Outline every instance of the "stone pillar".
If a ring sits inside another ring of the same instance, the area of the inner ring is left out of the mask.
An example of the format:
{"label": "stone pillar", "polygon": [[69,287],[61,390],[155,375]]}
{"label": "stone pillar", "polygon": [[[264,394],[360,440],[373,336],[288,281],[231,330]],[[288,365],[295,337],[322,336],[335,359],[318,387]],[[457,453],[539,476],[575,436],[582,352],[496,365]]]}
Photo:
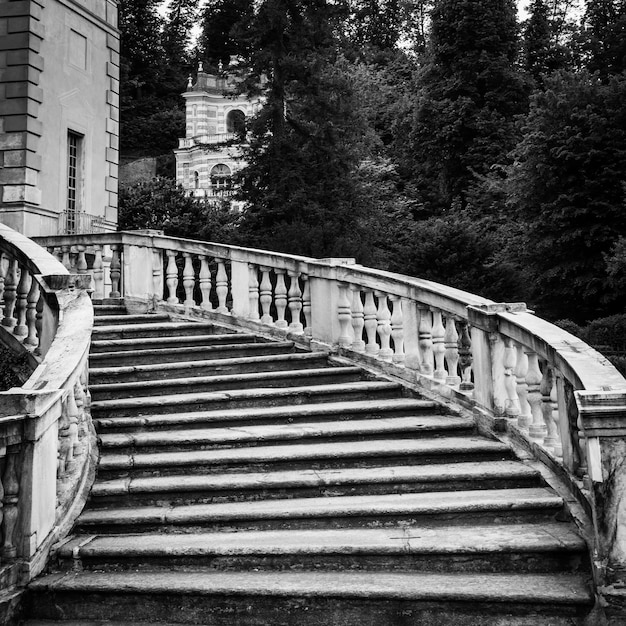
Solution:
{"label": "stone pillar", "polygon": [[624,586],[626,579],[626,389],[617,391],[575,391],[575,398],[582,424],[587,451],[588,474],[591,490],[596,538],[597,558],[604,580],[599,582],[611,587],[621,588],[623,595],[622,602],[626,600]]}

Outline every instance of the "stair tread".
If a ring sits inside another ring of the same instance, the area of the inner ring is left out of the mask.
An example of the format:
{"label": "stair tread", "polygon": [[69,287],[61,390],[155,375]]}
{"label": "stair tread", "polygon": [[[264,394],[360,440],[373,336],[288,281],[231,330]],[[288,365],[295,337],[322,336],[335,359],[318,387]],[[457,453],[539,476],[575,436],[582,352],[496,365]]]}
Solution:
{"label": "stair tread", "polygon": [[[270,344],[275,342],[260,342],[254,341],[258,338],[254,334],[232,333],[230,334],[213,334],[191,335],[182,335],[147,337],[137,337],[113,339],[94,339],[91,343],[92,347],[122,346],[126,346],[138,344],[150,345],[151,344],[170,344],[175,345],[182,341],[212,341],[216,343],[220,341],[230,340],[238,346],[245,345],[244,341],[255,344],[259,343]],[[93,329],[98,330],[101,326]]]}
{"label": "stair tread", "polygon": [[432,437],[416,439],[403,439],[327,442],[284,445],[273,445],[263,446],[163,452],[134,452],[120,453],[102,452],[100,460],[100,469],[144,468],[170,466],[199,465],[209,466],[225,463],[237,463],[280,462],[322,459],[337,459],[389,456],[422,455],[449,455],[467,453],[497,453],[508,454],[510,449],[507,445],[478,436],[467,437]]}
{"label": "stair tread", "polygon": [[216,359],[192,361],[183,361],[172,363],[152,364],[129,366],[95,367],[90,368],[90,375],[115,374],[117,375],[130,374],[138,372],[145,372],[175,370],[188,368],[194,369],[213,366],[220,367],[232,365],[240,365],[252,363],[281,362],[292,362],[297,363],[303,361],[309,361],[318,360],[322,358],[327,358],[327,353],[321,352],[314,352],[310,353],[302,352],[284,354]]}
{"label": "stair tread", "polygon": [[323,554],[468,554],[507,552],[578,552],[586,550],[586,543],[567,524],[557,523],[539,524],[500,525],[443,526],[439,527],[410,526],[386,528],[314,529],[247,531],[232,533],[169,533],[165,542],[162,533],[153,533],[121,535],[80,535],[67,542],[57,552],[61,558],[142,556],[239,555]]}
{"label": "stair tread", "polygon": [[441,465],[395,466],[356,468],[340,468],[309,470],[295,470],[243,473],[209,474],[188,474],[181,476],[126,477],[109,480],[97,480],[92,491],[93,496],[104,496],[140,493],[174,492],[248,489],[310,487],[320,487],[366,483],[383,483],[417,481],[432,482],[435,486],[438,482],[456,480],[502,478],[520,478],[531,479],[539,476],[537,471],[517,461],[477,462],[455,463]]}
{"label": "stair tread", "polygon": [[369,391],[383,391],[397,389],[399,392],[402,388],[399,383],[383,381],[356,381],[358,382],[346,383],[288,387],[282,388],[258,388],[183,394],[170,394],[159,396],[147,396],[93,401],[91,406],[92,410],[111,408],[133,408],[154,405],[158,406],[207,402],[215,402],[244,399],[275,397],[287,398],[300,395],[316,396],[331,393]]}
{"label": "stair tread", "polygon": [[246,595],[325,597],[346,598],[377,598],[474,602],[480,601],[501,603],[522,602],[591,605],[594,599],[584,580],[575,574],[468,574],[452,573],[442,574],[414,572],[408,573],[360,572],[280,572],[268,571],[246,572],[131,572],[85,572],[48,575],[31,583],[31,590],[41,589],[56,592],[103,593],[120,592],[124,593],[185,594],[194,593],[202,595],[221,594]]}
{"label": "stair tread", "polygon": [[211,410],[180,412],[170,414],[121,417],[95,418],[95,422],[99,427],[134,426],[141,427],[162,425],[204,423],[234,419],[241,420],[271,418],[289,418],[331,415],[342,413],[379,413],[384,414],[395,411],[410,410],[419,411],[438,408],[437,402],[415,398],[394,398],[381,400],[346,400],[337,402],[319,403],[271,407],[246,407],[231,409]]}
{"label": "stair tread", "polygon": [[377,419],[351,420],[289,424],[257,425],[220,428],[213,427],[168,431],[153,431],[129,433],[112,433],[99,435],[102,448],[111,448],[131,446],[145,446],[179,444],[194,444],[228,442],[259,441],[270,439],[296,439],[304,437],[318,437],[338,435],[367,435],[408,430],[413,431],[455,430],[473,428],[474,424],[471,419],[461,417],[442,415],[423,415],[404,417],[390,417]]}
{"label": "stair tread", "polygon": [[92,394],[101,391],[119,391],[123,393],[126,390],[161,388],[165,385],[183,387],[191,383],[195,385],[206,384],[208,388],[213,384],[241,381],[242,385],[266,380],[267,378],[282,379],[324,376],[339,376],[349,374],[355,375],[363,372],[360,367],[354,366],[339,366],[335,367],[327,366],[328,367],[282,371],[268,371],[249,373],[216,375],[180,378],[170,378],[166,380],[137,381],[94,384],[90,386]]}
{"label": "stair tread", "polygon": [[179,331],[191,328],[216,328],[216,325],[212,322],[180,321],[168,321],[161,324],[145,323],[147,324],[125,324],[127,323],[104,325],[93,328],[93,335],[115,332],[130,332],[134,333],[144,330],[152,331],[159,326],[166,329],[174,331]]}
{"label": "stair tread", "polygon": [[[148,323],[161,322],[166,322],[170,320],[170,316],[167,314],[149,313],[139,314],[126,314],[112,314],[98,315],[97,323],[101,326],[107,325],[110,326],[119,326],[129,324],[133,324],[139,320],[144,320]],[[120,322],[116,324],[112,322]]]}
{"label": "stair tread", "polygon": [[524,488],[452,492],[435,492],[281,499],[222,503],[164,506],[152,506],[97,510],[88,510],[81,514],[78,521],[79,525],[143,523],[171,524],[215,521],[265,519],[283,519],[346,516],[457,513],[477,511],[506,511],[530,508],[535,509],[552,509],[562,505],[562,499],[547,488]]}
{"label": "stair tread", "polygon": [[[282,342],[250,342],[208,345],[202,345],[178,347],[154,348],[100,352],[90,353],[90,359],[124,358],[131,357],[157,356],[167,354],[174,355],[178,354],[185,355],[192,353],[208,352],[249,351],[274,349],[279,350],[294,348],[294,343],[290,341]],[[113,340],[91,341],[91,347],[102,347],[106,345],[112,345]],[[146,343],[146,338],[132,340],[118,340],[126,342],[125,346],[134,343]],[[198,335],[191,338],[197,340],[215,338],[217,335]],[[191,337],[181,336],[171,343],[176,344]]]}

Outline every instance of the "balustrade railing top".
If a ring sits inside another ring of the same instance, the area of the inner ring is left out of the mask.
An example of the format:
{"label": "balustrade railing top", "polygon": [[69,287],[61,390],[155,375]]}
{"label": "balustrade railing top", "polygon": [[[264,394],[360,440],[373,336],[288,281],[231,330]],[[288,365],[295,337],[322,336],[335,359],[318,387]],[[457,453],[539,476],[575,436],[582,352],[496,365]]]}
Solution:
{"label": "balustrade railing top", "polygon": [[31,240],[0,223],[0,303],[2,310],[0,341],[12,352],[29,352],[37,366],[23,386],[0,392],[0,528],[0,590],[25,583],[44,568],[51,546],[71,528],[87,490],[95,462],[92,451],[94,437],[89,411],[88,373],[87,362],[93,322],[93,309],[89,295],[90,277],[72,274],[59,260]]}

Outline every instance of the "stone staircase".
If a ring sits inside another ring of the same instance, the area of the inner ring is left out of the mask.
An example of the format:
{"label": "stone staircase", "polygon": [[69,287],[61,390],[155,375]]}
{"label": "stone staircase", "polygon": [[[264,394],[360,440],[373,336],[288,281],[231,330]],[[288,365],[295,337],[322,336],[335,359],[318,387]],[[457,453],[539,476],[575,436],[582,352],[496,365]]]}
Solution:
{"label": "stone staircase", "polygon": [[99,437],[100,455],[96,484],[71,537],[57,548],[52,571],[29,585],[26,625],[187,624],[254,626],[515,625],[519,626],[583,624],[593,605],[587,548],[565,512],[562,498],[546,486],[538,472],[515,457],[506,444],[477,435],[473,421],[416,396],[394,382],[370,377],[360,368],[340,363],[324,354],[299,351],[290,341],[269,341],[204,323],[174,321],[163,315],[127,315],[122,307],[100,307],[93,336],[90,377],[92,413]]}

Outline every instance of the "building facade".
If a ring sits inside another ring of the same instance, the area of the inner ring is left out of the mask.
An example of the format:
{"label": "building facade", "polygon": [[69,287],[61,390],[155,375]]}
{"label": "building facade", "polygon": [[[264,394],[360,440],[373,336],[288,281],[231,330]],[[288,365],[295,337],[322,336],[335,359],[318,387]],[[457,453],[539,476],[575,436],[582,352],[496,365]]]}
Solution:
{"label": "building facade", "polygon": [[119,134],[119,33],[117,27],[117,0],[0,0],[0,221],[29,236],[113,230],[117,229],[117,194]]}
{"label": "building facade", "polygon": [[179,140],[179,148],[175,150],[177,182],[191,195],[213,201],[228,198],[232,192],[232,177],[244,165],[241,156],[246,134],[246,120],[258,112],[262,104],[260,98],[251,100],[242,94],[237,94],[237,80],[235,76],[221,71],[216,74],[205,73],[201,64],[194,84],[190,77],[186,92],[182,93],[186,104],[186,137]]}

